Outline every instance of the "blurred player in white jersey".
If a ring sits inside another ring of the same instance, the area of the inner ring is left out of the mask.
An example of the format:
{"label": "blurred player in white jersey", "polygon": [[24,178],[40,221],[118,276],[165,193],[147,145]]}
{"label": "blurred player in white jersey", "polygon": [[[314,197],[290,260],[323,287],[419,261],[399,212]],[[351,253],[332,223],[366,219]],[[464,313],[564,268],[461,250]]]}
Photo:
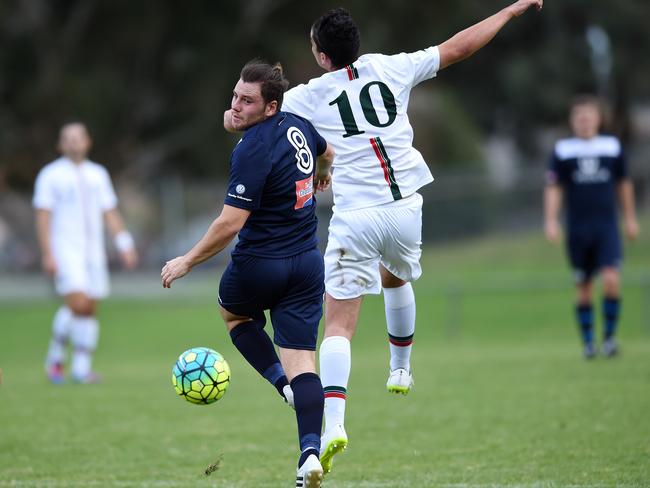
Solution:
{"label": "blurred player in white jersey", "polygon": [[[311,44],[316,63],[328,73],[286,91],[283,110],[305,117],[335,149],[333,180],[334,206],[325,258],[326,304],[325,334],[320,349],[320,370],[325,393],[325,428],[321,448],[321,462],[326,473],[331,469],[333,456],[347,446],[348,440],[344,427],[345,406],[351,362],[350,343],[355,331],[363,295],[380,293],[383,287],[390,353],[390,371],[387,386],[389,392],[407,394],[413,383],[410,367],[410,355],[415,326],[416,304],[411,282],[420,277],[422,199],[416,190],[434,180],[420,153],[412,146],[413,132],[408,119],[407,110],[411,89],[420,82],[435,77],[439,70],[470,56],[490,41],[509,20],[522,14],[531,7],[541,9],[544,0],[521,0],[442,43],[417,52],[393,55],[369,54],[359,57],[360,33],[350,15],[343,9],[333,9],[315,21],[311,30]],[[229,131],[233,128],[228,110],[224,115],[224,125]]]}
{"label": "blurred player in white jersey", "polygon": [[98,378],[91,368],[92,355],[97,346],[99,326],[96,316],[97,302],[108,295],[109,289],[108,273],[104,239],[104,219],[113,238],[124,266],[128,269],[136,266],[138,258],[132,237],[125,228],[117,206],[117,199],[108,173],[104,167],[87,159],[92,142],[85,125],[77,122],[64,125],[60,130],[59,149],[62,156],[46,165],[37,176],[33,201],[36,212],[36,228],[42,255],[42,268],[47,275],[54,278],[57,293],[65,299],[55,315],[52,328],[52,335],[45,365],[48,378],[54,383],[62,383],[65,378],[63,369],[66,355],[66,345],[69,340],[73,348],[71,370],[72,381],[82,383],[96,382]]}

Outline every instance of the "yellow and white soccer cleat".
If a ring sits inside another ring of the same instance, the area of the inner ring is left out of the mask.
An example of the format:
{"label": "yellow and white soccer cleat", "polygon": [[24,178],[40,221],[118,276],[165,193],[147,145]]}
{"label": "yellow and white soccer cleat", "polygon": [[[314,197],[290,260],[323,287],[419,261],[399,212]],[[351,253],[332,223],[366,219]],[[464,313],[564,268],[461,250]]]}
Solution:
{"label": "yellow and white soccer cleat", "polygon": [[399,368],[390,372],[390,374],[387,383],[387,390],[391,393],[407,395],[413,386],[414,382],[411,373],[405,369]]}
{"label": "yellow and white soccer cleat", "polygon": [[321,438],[320,460],[325,474],[331,472],[333,461],[333,457],[347,448],[348,442],[348,437],[342,424],[336,424],[333,428],[327,429]]}

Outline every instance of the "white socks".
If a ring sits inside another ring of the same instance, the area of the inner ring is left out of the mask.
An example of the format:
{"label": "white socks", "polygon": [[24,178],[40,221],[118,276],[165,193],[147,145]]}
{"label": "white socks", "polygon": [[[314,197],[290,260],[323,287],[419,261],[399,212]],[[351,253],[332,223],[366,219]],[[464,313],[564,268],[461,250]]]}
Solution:
{"label": "white socks", "polygon": [[66,305],[62,305],[57,311],[54,317],[52,325],[52,334],[46,359],[46,368],[55,364],[61,364],[65,361],[66,351],[66,345],[69,339],[71,327],[72,314],[70,310]]}
{"label": "white socks", "polygon": [[387,328],[389,337],[390,359],[390,366],[391,372],[399,368],[403,368],[410,372],[410,358],[415,327],[416,307],[414,292],[410,283],[406,283],[404,286],[397,288],[383,288]]}
{"label": "white socks", "polygon": [[325,429],[336,424],[344,425],[345,407],[347,392],[347,387],[351,366],[351,358],[350,341],[343,336],[332,336],[323,340],[320,347],[320,375],[323,387],[325,399],[324,417],[325,421]]}
{"label": "white socks", "polygon": [[74,379],[81,380],[87,377],[91,371],[92,355],[96,348],[98,340],[99,326],[97,319],[93,316],[73,316],[71,321],[72,325],[71,330],[71,339],[73,350],[71,372]]}

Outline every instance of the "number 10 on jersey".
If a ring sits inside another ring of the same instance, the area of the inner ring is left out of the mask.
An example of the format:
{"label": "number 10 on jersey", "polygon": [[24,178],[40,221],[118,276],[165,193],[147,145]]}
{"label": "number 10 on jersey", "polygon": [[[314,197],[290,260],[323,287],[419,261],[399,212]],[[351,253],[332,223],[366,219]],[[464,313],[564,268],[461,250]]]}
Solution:
{"label": "number 10 on jersey", "polygon": [[[361,90],[359,96],[359,100],[364,116],[369,123],[376,127],[385,127],[389,126],[395,121],[397,114],[397,109],[394,96],[387,85],[379,81],[373,81],[365,85]],[[329,103],[329,105],[337,105],[345,129],[344,138],[365,133],[365,131],[360,130],[355,119],[347,92],[344,90],[338,97]],[[381,122],[371,99],[370,90],[373,86],[377,86],[383,102],[388,118],[386,122]]]}

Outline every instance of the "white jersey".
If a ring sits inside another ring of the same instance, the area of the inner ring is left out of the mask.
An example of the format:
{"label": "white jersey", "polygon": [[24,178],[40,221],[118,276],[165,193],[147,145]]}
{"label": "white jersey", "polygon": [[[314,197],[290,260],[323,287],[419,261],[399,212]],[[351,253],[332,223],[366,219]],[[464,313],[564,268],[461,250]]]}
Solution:
{"label": "white jersey", "polygon": [[294,113],[308,120],[336,151],[332,185],[336,210],[349,210],[370,207],[407,197],[434,180],[421,154],[413,146],[413,131],[408,119],[407,110],[411,89],[420,82],[435,77],[440,65],[440,56],[437,46],[420,51],[394,55],[368,54],[342,69],[328,73],[285,92],[282,110]]}
{"label": "white jersey", "polygon": [[51,241],[52,251],[57,262],[67,263],[72,262],[83,262],[87,264],[102,265],[106,262],[103,215],[105,211],[116,208],[117,200],[108,172],[103,166],[87,160],[79,164],[73,163],[70,159],[62,157],[46,165],[39,173],[36,179],[33,206],[37,209],[42,209],[51,211]]}

